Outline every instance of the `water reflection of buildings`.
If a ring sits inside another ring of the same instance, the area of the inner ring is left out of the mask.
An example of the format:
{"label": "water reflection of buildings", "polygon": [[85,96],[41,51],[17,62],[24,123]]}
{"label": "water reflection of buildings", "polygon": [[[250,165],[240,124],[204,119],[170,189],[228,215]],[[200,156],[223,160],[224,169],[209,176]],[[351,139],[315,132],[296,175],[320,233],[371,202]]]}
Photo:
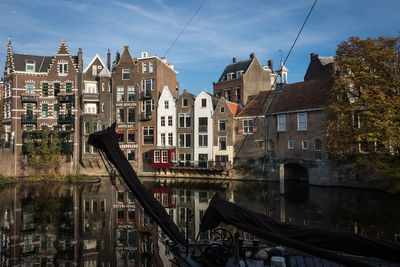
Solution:
{"label": "water reflection of buildings", "polygon": [[18,185],[11,189],[6,189],[1,192],[2,198],[0,202],[1,241],[1,266],[160,266],[156,236],[152,230],[154,226],[148,217],[142,214],[136,201],[124,185],[118,184],[114,187],[106,180],[100,184],[84,185],[72,185],[40,186],[36,184]]}

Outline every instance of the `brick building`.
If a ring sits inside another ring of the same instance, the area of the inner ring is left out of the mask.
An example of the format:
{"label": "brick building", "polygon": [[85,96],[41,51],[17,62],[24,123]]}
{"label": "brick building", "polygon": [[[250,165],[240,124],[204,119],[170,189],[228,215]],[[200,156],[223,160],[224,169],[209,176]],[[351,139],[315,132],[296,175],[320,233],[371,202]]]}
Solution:
{"label": "brick building", "polygon": [[156,136],[157,128],[156,117],[158,99],[164,87],[167,86],[172,94],[176,99],[179,94],[179,84],[176,80],[176,76],[177,72],[173,69],[173,65],[169,63],[163,58],[159,58],[156,56],[149,57],[147,52],[141,52],[141,58],[132,58],[129,51],[129,47],[125,46],[121,57],[117,51],[112,73],[112,80],[113,102],[115,105],[113,113],[117,124],[116,130],[119,135],[121,148],[134,168],[139,172],[146,171],[151,171],[151,151],[156,147]]}
{"label": "brick building", "polygon": [[248,60],[238,61],[234,57],[232,63],[226,66],[218,81],[213,83],[214,95],[219,98],[223,96],[228,101],[240,104],[244,106],[248,103],[249,97],[255,95],[260,91],[264,91],[271,90],[275,77],[273,70],[272,60],[268,60],[268,66],[262,66],[258,58],[257,58],[253,52]]}
{"label": "brick building", "polygon": [[177,160],[179,161],[179,165],[190,166],[193,164],[194,156],[194,130],[194,106],[195,96],[187,91],[185,89],[178,99],[176,104],[177,114]]}
{"label": "brick building", "polygon": [[11,40],[8,45],[7,55],[4,73],[4,99],[3,104],[4,112],[3,125],[5,132],[5,141],[13,152],[9,155],[13,157],[14,167],[13,175],[23,175],[27,173],[23,155],[26,143],[35,138],[40,129],[46,128],[50,130],[59,129],[62,141],[62,152],[64,156],[63,172],[70,173],[75,172],[78,152],[78,137],[76,132],[78,125],[78,98],[79,74],[82,70],[82,54],[80,50],[77,56],[72,56],[63,40],[54,56],[39,56],[13,53]]}

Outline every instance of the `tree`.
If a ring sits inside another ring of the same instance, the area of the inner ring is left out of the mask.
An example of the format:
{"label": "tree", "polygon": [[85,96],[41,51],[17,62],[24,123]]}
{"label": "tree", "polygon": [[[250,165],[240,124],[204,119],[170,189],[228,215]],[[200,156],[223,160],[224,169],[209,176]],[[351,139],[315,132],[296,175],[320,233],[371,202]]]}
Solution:
{"label": "tree", "polygon": [[28,165],[32,167],[36,172],[36,174],[42,174],[49,175],[53,173],[58,171],[61,157],[61,143],[58,131],[54,131],[50,133],[47,129],[44,129],[39,132],[38,138],[31,139],[26,142],[27,148],[27,161]]}
{"label": "tree", "polygon": [[371,174],[380,179],[385,189],[391,192],[400,192],[400,53],[400,37],[380,37],[376,39],[368,38],[364,40],[357,37],[352,37],[338,45],[335,60],[336,72],[334,76],[335,82],[329,98],[327,109],[328,124],[327,128],[328,138],[328,151],[331,157],[342,159],[348,159],[355,160],[362,171],[360,174]]}

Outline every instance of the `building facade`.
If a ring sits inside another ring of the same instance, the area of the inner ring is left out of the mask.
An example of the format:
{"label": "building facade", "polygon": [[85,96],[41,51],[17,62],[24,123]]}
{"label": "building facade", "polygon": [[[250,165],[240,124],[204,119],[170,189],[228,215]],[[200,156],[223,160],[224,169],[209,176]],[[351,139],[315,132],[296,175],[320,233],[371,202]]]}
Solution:
{"label": "building facade", "polygon": [[194,122],[194,106],[195,96],[184,90],[178,99],[176,104],[177,112],[177,156],[178,166],[193,166],[194,162]]}

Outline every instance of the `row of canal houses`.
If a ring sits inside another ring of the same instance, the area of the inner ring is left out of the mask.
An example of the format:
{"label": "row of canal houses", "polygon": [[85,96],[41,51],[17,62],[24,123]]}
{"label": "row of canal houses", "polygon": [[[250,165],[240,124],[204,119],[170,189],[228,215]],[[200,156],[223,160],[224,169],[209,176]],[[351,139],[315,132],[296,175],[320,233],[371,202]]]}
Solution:
{"label": "row of canal houses", "polygon": [[95,148],[88,144],[88,134],[108,128],[116,121],[116,131],[121,150],[138,173],[152,172],[156,169],[185,168],[219,170],[230,168],[234,158],[237,157],[237,162],[248,163],[268,158],[277,160],[276,167],[286,159],[298,159],[302,165],[317,166],[324,159],[326,138],[322,107],[326,98],[329,83],[325,77],[329,77],[333,69],[333,58],[324,58],[311,53],[311,61],[303,82],[287,84],[287,70],[281,62],[277,70],[273,71],[273,64],[270,59],[267,66],[263,66],[253,52],[248,59],[239,61],[235,59],[226,66],[217,82],[213,82],[213,95],[204,91],[196,96],[184,90],[181,94],[173,65],[162,58],[141,51],[140,57],[132,57],[127,45],[121,54],[117,51],[112,63],[110,50],[105,63],[98,54],[84,67],[82,49],[74,57],[63,40],[53,56],[38,56],[15,53],[9,41],[4,73],[3,108],[3,126],[5,133],[0,138],[3,173],[11,175],[29,175],[25,159],[27,143],[37,140],[40,129],[58,130],[61,136],[63,160],[59,167],[66,173],[80,172],[94,174],[104,172],[101,160]]}

